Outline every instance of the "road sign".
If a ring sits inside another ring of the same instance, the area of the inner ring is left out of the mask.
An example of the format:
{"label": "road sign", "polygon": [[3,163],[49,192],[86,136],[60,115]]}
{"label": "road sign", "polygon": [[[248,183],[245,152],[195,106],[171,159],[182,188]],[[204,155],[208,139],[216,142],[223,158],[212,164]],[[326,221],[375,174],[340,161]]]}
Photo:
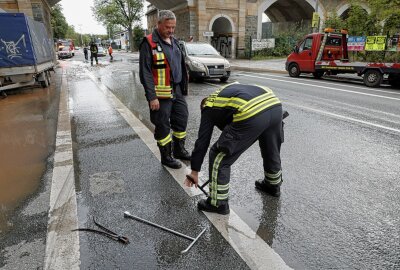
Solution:
{"label": "road sign", "polygon": [[366,51],[384,51],[386,46],[386,36],[367,36],[365,48]]}
{"label": "road sign", "polygon": [[319,20],[320,18],[318,13],[314,12],[312,18],[312,28],[317,28],[319,24]]}
{"label": "road sign", "polygon": [[214,36],[214,32],[210,31],[212,32],[203,32],[203,36],[206,37],[213,37]]}
{"label": "road sign", "polygon": [[274,48],[275,46],[275,39],[273,38],[269,38],[271,39],[253,39],[252,42],[252,49],[253,51],[260,50],[266,48]]}

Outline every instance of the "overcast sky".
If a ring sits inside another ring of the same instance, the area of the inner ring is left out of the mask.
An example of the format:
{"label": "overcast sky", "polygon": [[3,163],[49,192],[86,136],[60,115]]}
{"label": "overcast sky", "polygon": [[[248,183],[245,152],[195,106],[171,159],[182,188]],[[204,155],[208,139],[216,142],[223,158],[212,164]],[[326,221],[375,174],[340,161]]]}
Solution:
{"label": "overcast sky", "polygon": [[[104,26],[98,23],[93,16],[92,9],[91,11],[91,6],[93,6],[93,0],[63,0],[59,2],[63,8],[63,13],[69,25],[73,25],[75,27],[75,31],[84,33],[93,34],[106,34],[107,32]],[[147,7],[147,1],[144,6]],[[145,23],[144,27],[147,25]]]}

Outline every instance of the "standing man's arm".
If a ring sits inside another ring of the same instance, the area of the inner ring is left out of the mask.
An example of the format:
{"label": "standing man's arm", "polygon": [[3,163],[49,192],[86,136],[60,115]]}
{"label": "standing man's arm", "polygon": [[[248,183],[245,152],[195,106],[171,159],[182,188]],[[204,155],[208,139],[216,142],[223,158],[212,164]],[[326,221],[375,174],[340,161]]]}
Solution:
{"label": "standing man's arm", "polygon": [[198,139],[196,140],[194,149],[191,156],[191,167],[192,171],[191,171],[190,175],[194,181],[194,183],[187,178],[185,180],[185,185],[191,187],[193,186],[193,183],[197,188],[198,182],[198,173],[201,169],[201,167],[208,149],[212,136],[214,125],[212,120],[212,116],[213,110],[206,109],[202,113],[200,126],[198,134]]}
{"label": "standing man's arm", "polygon": [[140,46],[139,66],[139,70],[140,80],[143,86],[145,91],[145,95],[148,102],[151,110],[158,110],[160,105],[156,95],[154,81],[152,73],[152,57],[150,45],[148,43],[144,38]]}

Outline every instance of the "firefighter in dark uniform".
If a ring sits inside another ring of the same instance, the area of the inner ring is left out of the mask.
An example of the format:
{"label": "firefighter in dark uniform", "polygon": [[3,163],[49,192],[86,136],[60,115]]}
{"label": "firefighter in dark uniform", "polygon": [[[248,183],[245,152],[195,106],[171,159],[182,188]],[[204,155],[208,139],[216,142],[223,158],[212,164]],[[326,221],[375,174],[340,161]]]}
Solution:
{"label": "firefighter in dark uniform", "polygon": [[209,155],[209,187],[210,191],[209,198],[198,201],[198,209],[200,210],[222,214],[229,214],[228,198],[230,177],[230,167],[239,157],[242,153],[258,140],[261,151],[265,176],[263,180],[256,181],[256,188],[276,197],[280,196],[280,186],[282,182],[282,175],[280,153],[280,148],[283,141],[282,108],[281,102],[269,88],[253,85],[231,84],[222,88],[202,101],[201,121],[197,139],[192,153],[191,164],[192,173],[185,180],[185,186],[198,186],[198,174],[209,146],[214,126],[223,131],[216,143],[211,147]]}
{"label": "firefighter in dark uniform", "polygon": [[185,148],[186,131],[188,116],[188,110],[184,95],[187,95],[187,84],[188,80],[186,67],[183,56],[178,42],[173,36],[174,31],[176,24],[176,18],[173,12],[166,10],[159,11],[158,24],[157,28],[149,35],[144,38],[140,46],[140,52],[139,67],[140,79],[145,91],[146,98],[149,103],[151,121],[155,126],[154,138],[156,139],[161,155],[161,163],[169,167],[177,169],[181,167],[181,163],[175,159],[190,160],[190,155]]}
{"label": "firefighter in dark uniform", "polygon": [[97,66],[98,62],[98,48],[97,43],[96,45],[93,41],[90,45],[90,50],[91,54],[90,57],[91,61],[91,65],[93,65],[93,58],[95,58],[96,64]]}

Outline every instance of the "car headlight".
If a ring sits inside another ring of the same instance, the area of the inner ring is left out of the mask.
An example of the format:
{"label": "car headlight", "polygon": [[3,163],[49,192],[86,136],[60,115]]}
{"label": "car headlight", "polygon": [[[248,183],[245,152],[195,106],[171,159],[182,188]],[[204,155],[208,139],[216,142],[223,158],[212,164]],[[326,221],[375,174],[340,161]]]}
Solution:
{"label": "car headlight", "polygon": [[196,69],[201,71],[205,71],[205,66],[201,63],[197,61],[191,61],[191,63],[192,67]]}
{"label": "car headlight", "polygon": [[224,64],[224,68],[226,69],[230,68],[230,64],[229,61],[226,60]]}

